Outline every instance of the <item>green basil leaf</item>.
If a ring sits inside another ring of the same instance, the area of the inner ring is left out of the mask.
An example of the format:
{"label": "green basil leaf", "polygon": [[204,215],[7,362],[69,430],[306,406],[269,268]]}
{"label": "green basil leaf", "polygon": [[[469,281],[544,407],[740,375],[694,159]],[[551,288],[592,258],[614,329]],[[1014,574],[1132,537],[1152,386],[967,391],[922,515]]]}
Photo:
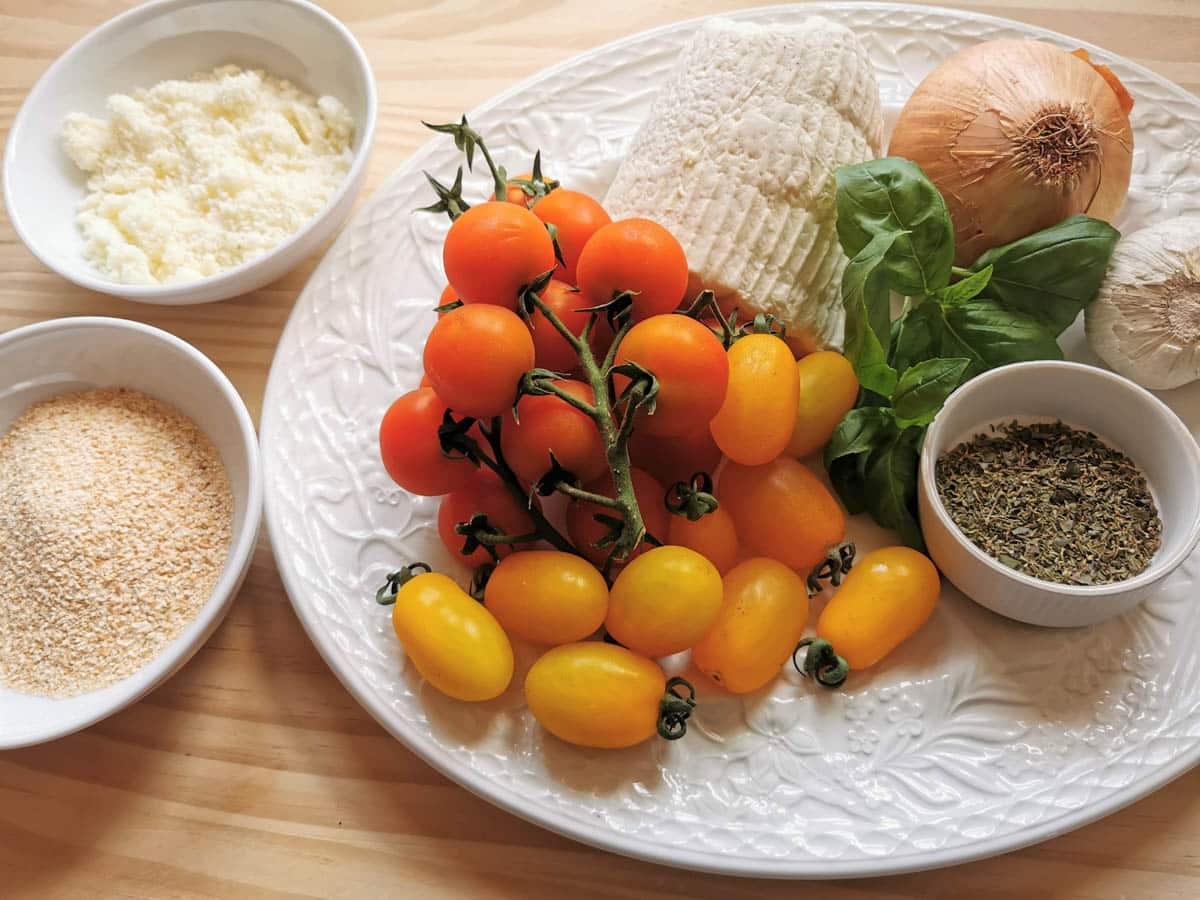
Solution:
{"label": "green basil leaf", "polygon": [[827,467],[830,483],[849,515],[857,515],[867,510],[867,498],[865,476],[865,464],[868,458],[867,453],[854,456],[847,456],[836,459]]}
{"label": "green basil leaf", "polygon": [[851,409],[836,426],[826,447],[824,459],[827,467],[834,461],[841,458],[870,452],[879,442],[881,437],[890,437],[895,431],[895,421],[892,410],[874,406]]}
{"label": "green basil leaf", "polygon": [[892,398],[895,416],[899,426],[925,425],[932,421],[949,395],[960,383],[971,362],[970,358],[934,358],[917,364],[905,370],[900,377]]}
{"label": "green basil leaf", "polygon": [[889,396],[897,383],[897,372],[887,364],[887,351],[871,323],[870,310],[878,303],[887,301],[887,288],[881,263],[886,253],[896,240],[896,234],[878,234],[849,262],[843,275],[842,292],[846,314],[845,331],[845,355],[851,361],[861,385],[869,390]]}
{"label": "green basil leaf", "polygon": [[892,289],[907,295],[928,294],[948,284],[954,256],[954,241],[952,224],[942,196],[917,165],[909,160],[891,157],[840,168],[836,171],[837,189],[837,228],[840,242],[847,255],[853,259],[879,235],[893,235],[896,239],[888,248],[883,265]]}
{"label": "green basil leaf", "polygon": [[1047,325],[1056,336],[1074,321],[1081,309],[1093,299],[1103,279],[1120,233],[1106,222],[1079,213],[1056,225],[1009,244],[987,251],[970,267],[978,272],[990,265],[994,271],[985,294]]}
{"label": "green basil leaf", "polygon": [[910,428],[899,433],[871,454],[865,468],[865,498],[868,509],[877,522],[896,531],[903,543],[916,549],[924,549],[924,543],[915,514],[916,507],[918,452],[916,448],[924,429]]}
{"label": "green basil leaf", "polygon": [[973,274],[953,284],[939,290],[935,295],[939,303],[945,306],[951,306],[963,303],[979,295],[987,286],[993,276],[993,268],[990,264]]}
{"label": "green basil leaf", "polygon": [[937,357],[941,351],[943,324],[942,310],[936,301],[926,299],[917,305],[909,307],[897,321],[892,343],[890,364],[900,373],[914,364]]}
{"label": "green basil leaf", "polygon": [[1062,352],[1054,335],[1037,319],[1020,311],[1014,310],[991,298],[978,297],[968,303],[943,310],[944,324],[942,340],[942,354],[960,356],[972,360],[967,373],[972,376],[987,369],[1014,362],[1047,359],[1062,359]]}

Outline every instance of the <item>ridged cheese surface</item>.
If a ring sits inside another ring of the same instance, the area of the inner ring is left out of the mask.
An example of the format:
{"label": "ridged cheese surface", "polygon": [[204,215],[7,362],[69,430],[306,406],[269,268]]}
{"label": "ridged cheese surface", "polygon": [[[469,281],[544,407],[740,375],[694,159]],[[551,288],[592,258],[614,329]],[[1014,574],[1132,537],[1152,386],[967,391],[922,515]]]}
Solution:
{"label": "ridged cheese surface", "polygon": [[883,129],[879,91],[867,53],[851,31],[825,19],[813,18],[795,26],[764,26],[718,19],[705,23],[687,46],[636,135],[604,202],[614,219],[643,215],[671,229],[686,250],[694,289],[712,288],[727,306],[776,315],[805,345],[840,346],[843,321],[839,284],[846,260],[837,240],[833,173],[838,167],[877,157]]}

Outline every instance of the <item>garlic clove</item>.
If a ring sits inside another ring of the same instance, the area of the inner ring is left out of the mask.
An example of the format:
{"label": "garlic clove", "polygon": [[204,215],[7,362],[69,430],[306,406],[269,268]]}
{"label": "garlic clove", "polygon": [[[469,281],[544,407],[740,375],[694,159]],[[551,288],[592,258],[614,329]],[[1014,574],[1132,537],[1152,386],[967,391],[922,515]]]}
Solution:
{"label": "garlic clove", "polygon": [[1161,222],[1129,234],[1117,244],[1105,281],[1085,314],[1085,328],[1090,345],[1099,357],[1117,372],[1150,389],[1170,389],[1200,379],[1200,216],[1193,215]]}

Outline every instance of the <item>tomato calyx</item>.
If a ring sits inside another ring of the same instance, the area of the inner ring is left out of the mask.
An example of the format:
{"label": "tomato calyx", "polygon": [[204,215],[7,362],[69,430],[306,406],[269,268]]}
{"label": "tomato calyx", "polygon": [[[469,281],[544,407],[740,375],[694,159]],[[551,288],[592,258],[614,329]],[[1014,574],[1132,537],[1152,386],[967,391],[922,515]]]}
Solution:
{"label": "tomato calyx", "polygon": [[[653,414],[657,406],[657,398],[659,391],[659,382],[655,375],[637,362],[631,360],[611,368],[611,374],[618,374],[630,379],[617,398],[617,405],[625,404],[625,418],[629,419],[628,429],[632,431],[632,413],[638,409],[643,409],[647,415]],[[626,428],[624,419],[622,420],[622,431]]]}
{"label": "tomato calyx", "polygon": [[460,299],[456,299],[444,304],[435,307],[433,311],[439,315],[445,314],[463,306],[464,302]]}
{"label": "tomato calyx", "polygon": [[443,456],[449,459],[468,459],[478,466],[480,459],[479,445],[469,434],[470,429],[475,425],[476,419],[469,417],[456,420],[448,408],[444,413],[442,422],[438,429],[438,436]]}
{"label": "tomato calyx", "polygon": [[743,334],[769,334],[784,340],[786,333],[786,324],[769,314],[758,313],[753,320],[742,327]]}
{"label": "tomato calyx", "polygon": [[853,542],[846,541],[831,549],[825,559],[812,569],[805,582],[811,598],[823,590],[823,582],[827,582],[834,587],[840,586],[843,577],[851,571],[856,557],[856,548]]}
{"label": "tomato calyx", "polygon": [[714,511],[720,506],[712,492],[714,487],[712,477],[706,472],[701,471],[693,474],[690,482],[678,481],[671,486],[666,493],[664,501],[667,509],[673,514],[685,517],[693,522]]}
{"label": "tomato calyx", "polygon": [[485,513],[476,512],[468,521],[456,523],[454,531],[465,538],[461,552],[462,556],[469,556],[481,547],[495,560],[499,559],[496,548],[503,545],[511,545],[536,542],[540,536],[537,531],[516,535],[510,535],[491,523]]}
{"label": "tomato calyx", "polygon": [[728,317],[724,313],[712,289],[705,289],[700,292],[690,306],[686,309],[677,311],[677,314],[684,315],[706,324],[703,317],[707,314],[714,319],[721,332],[720,339],[724,347],[727,351],[741,335],[736,321],[738,312],[735,308]]}
{"label": "tomato calyx", "polygon": [[461,165],[457,171],[454,183],[450,187],[446,187],[427,172],[422,172],[433,189],[438,199],[435,203],[417,210],[421,212],[446,213],[452,222],[469,209],[471,205],[462,198],[462,185],[463,171]]}
{"label": "tomato calyx", "polygon": [[549,451],[550,468],[532,485],[532,492],[540,496],[547,497],[559,492],[562,485],[567,485],[576,487],[580,486],[580,479],[572,472],[563,467],[553,452]]}
{"label": "tomato calyx", "polygon": [[504,168],[495,163],[488,150],[482,135],[469,126],[467,118],[464,114],[459,123],[432,124],[422,121],[423,125],[433,131],[448,134],[453,137],[456,148],[465,154],[468,170],[473,171],[474,151],[478,149],[485,161],[493,178],[496,198],[501,199],[507,195],[507,180]]}
{"label": "tomato calyx", "polygon": [[479,603],[483,605],[487,585],[497,566],[496,562],[489,562],[478,566],[473,572],[468,588],[468,594]]}
{"label": "tomato calyx", "polygon": [[[809,637],[800,641],[793,652],[792,659],[793,665],[801,675],[812,678],[823,687],[833,689],[843,685],[850,671],[847,661],[836,653],[832,645],[825,639],[818,637]],[[804,647],[807,651],[802,662],[796,658]]]}
{"label": "tomato calyx", "polygon": [[560,186],[559,180],[545,178],[542,172],[540,149],[535,152],[530,178],[508,178],[508,184],[519,187],[525,196],[535,201],[545,196]]}
{"label": "tomato calyx", "polygon": [[376,602],[380,605],[386,606],[394,604],[401,588],[414,578],[421,574],[431,573],[434,569],[425,562],[415,562],[387,575],[384,583],[377,591],[375,596]]}
{"label": "tomato calyx", "polygon": [[[676,740],[683,737],[687,731],[687,721],[696,705],[696,692],[694,686],[684,678],[676,676],[667,680],[663,697],[660,702],[657,732],[664,740]],[[675,691],[680,686],[687,692],[685,697]]]}

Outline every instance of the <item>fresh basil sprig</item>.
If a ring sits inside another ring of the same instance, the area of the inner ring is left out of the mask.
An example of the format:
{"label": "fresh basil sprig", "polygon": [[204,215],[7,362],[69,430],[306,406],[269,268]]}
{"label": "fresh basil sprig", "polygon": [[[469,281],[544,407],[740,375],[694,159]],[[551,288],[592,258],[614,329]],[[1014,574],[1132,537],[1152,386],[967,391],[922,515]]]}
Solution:
{"label": "fresh basil sprig", "polygon": [[[1062,358],[1057,339],[1098,291],[1120,233],[1109,224],[1080,214],[1025,238],[986,252],[967,270],[953,268],[954,230],[942,196],[914,162],[888,157],[837,170],[838,240],[851,260],[843,276],[842,295],[846,313],[845,349],[863,388],[858,404],[838,425],[826,449],[825,462],[832,483],[851,514],[868,510],[876,521],[895,530],[906,544],[920,548],[923,544],[915,515],[917,462],[924,431],[951,392],[964,381],[988,369],[1016,361]],[[892,318],[891,292],[905,297],[898,317]]]}

